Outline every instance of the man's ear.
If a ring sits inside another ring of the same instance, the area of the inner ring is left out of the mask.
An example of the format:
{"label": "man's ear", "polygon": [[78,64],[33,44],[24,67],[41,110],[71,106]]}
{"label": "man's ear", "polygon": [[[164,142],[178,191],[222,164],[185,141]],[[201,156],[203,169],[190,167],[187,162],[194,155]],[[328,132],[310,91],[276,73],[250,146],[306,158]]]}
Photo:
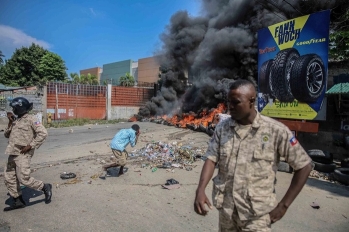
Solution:
{"label": "man's ear", "polygon": [[253,104],[255,103],[255,99],[257,99],[255,97],[251,97],[250,99],[250,103]]}

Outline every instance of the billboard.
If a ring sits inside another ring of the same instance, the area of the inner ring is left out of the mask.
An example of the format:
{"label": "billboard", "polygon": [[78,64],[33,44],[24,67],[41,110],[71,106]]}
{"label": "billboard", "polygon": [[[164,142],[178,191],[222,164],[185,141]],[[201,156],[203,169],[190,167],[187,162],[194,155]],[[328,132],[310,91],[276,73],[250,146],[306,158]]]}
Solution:
{"label": "billboard", "polygon": [[272,117],[279,118],[311,120],[325,120],[326,116],[326,112],[325,95],[327,83],[328,63],[329,33],[330,11],[328,10],[288,20],[262,29],[258,31],[258,109],[261,114]]}

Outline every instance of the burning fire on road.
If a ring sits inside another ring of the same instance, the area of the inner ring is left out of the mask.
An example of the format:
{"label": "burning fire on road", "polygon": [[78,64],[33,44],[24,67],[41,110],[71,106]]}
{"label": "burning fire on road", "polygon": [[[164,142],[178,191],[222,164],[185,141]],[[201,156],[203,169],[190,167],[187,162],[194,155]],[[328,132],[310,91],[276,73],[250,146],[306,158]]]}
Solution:
{"label": "burning fire on road", "polygon": [[[198,114],[193,113],[195,112],[184,113],[181,115],[174,115],[172,118],[166,115],[141,119],[141,121],[148,121],[160,124],[171,126],[175,126],[181,128],[187,128],[192,130],[204,132],[212,136],[215,127],[219,120],[219,116],[226,111],[226,107],[223,103],[219,103],[217,108],[214,108],[210,110],[204,110]],[[128,120],[133,122],[138,121],[135,115]]]}
{"label": "burning fire on road", "polygon": [[164,124],[195,129],[208,128],[215,124],[214,120],[217,113],[224,113],[227,92],[231,83],[238,79],[247,79],[256,84],[258,74],[257,63],[258,51],[257,47],[258,43],[257,33],[259,29],[293,18],[328,9],[341,9],[337,6],[348,7],[348,0],[311,0],[307,1],[301,0],[212,0],[202,0],[201,15],[193,18],[187,11],[179,11],[172,16],[165,30],[160,36],[163,45],[155,55],[158,59],[160,70],[159,88],[154,97],[141,108],[138,113],[132,120],[142,121],[146,120]]}

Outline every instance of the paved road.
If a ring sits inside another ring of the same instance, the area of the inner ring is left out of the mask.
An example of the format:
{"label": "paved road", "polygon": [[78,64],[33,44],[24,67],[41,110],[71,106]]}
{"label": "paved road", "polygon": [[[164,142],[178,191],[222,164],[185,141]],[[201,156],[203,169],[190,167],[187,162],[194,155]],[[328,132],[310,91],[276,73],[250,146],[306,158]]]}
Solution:
{"label": "paved road", "polygon": [[[98,158],[105,158],[110,152],[108,145],[111,138],[118,129],[130,127],[132,123],[112,125],[99,125],[75,127],[73,133],[69,134],[69,128],[55,129],[49,129],[50,136],[44,145],[35,154],[33,162],[37,169],[32,175],[36,178],[54,184],[52,204],[44,205],[42,193],[25,188],[23,194],[29,206],[23,209],[7,212],[0,211],[0,231],[5,231],[9,228],[13,231],[185,231],[217,231],[218,215],[217,210],[212,210],[207,217],[202,217],[193,213],[193,204],[195,192],[203,162],[198,161],[192,171],[177,169],[173,173],[162,169],[153,172],[148,168],[141,168],[140,164],[128,164],[129,170],[124,176],[105,180],[91,178],[101,170],[101,164]],[[308,232],[326,231],[347,232],[349,224],[349,187],[341,186],[336,184],[309,178],[305,187],[282,220],[273,225],[273,231],[280,232]],[[150,123],[140,123],[142,135],[136,149],[142,148],[147,141],[176,141],[180,143],[189,143],[204,148],[209,138],[206,134]],[[279,201],[286,191],[291,181],[292,174],[278,173],[276,190]],[[2,177],[0,177],[0,210],[8,205],[9,201]],[[174,178],[180,182],[182,188],[174,190],[165,190],[160,187],[170,178]],[[70,183],[60,179],[58,175],[64,171],[71,171],[76,173],[79,181]],[[313,202],[320,204],[320,209],[314,209],[309,205]],[[210,183],[206,192],[210,200],[212,183]],[[1,150],[5,149],[6,140],[1,138]],[[80,157],[87,157],[87,159],[77,159]],[[60,162],[67,159],[69,162]]]}
{"label": "paved road", "polygon": [[[117,131],[123,128],[130,128],[133,123],[127,122],[125,123],[103,125],[90,125],[61,128],[48,128],[49,135],[44,143],[36,152],[33,159],[33,163],[39,163],[65,159],[76,158],[83,155],[79,154],[83,149],[74,150],[74,153],[71,153],[74,147],[78,147],[82,146],[89,147],[94,151],[98,153],[101,150],[93,144],[103,142],[108,144]],[[2,171],[7,158],[4,154],[7,144],[8,139],[1,135],[0,138],[0,171]],[[138,123],[141,127],[141,133],[145,132],[150,133],[155,130],[155,123],[139,122]],[[167,130],[176,129],[173,127],[165,127]],[[69,133],[69,129],[73,129],[73,133]],[[36,158],[40,155],[40,159]],[[61,151],[66,151],[66,153]]]}

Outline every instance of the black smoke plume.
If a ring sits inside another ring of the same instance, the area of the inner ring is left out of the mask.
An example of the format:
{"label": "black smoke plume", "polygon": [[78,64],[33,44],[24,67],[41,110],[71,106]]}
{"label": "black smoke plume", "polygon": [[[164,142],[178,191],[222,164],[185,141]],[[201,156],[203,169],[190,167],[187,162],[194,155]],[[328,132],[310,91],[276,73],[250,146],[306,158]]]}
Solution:
{"label": "black smoke plume", "polygon": [[170,115],[185,113],[191,111],[199,113],[202,109],[216,107],[218,103],[224,102],[226,93],[230,83],[239,78],[248,79],[256,83],[257,77],[257,31],[262,28],[289,19],[328,9],[335,11],[347,6],[349,1],[343,0],[226,0],[202,0],[202,15],[198,17],[190,17],[186,11],[178,12],[172,16],[170,22],[165,31],[160,37],[163,43],[161,51],[156,54],[159,60],[161,74],[159,84],[160,88],[155,97],[139,110],[139,118],[166,114]]}

